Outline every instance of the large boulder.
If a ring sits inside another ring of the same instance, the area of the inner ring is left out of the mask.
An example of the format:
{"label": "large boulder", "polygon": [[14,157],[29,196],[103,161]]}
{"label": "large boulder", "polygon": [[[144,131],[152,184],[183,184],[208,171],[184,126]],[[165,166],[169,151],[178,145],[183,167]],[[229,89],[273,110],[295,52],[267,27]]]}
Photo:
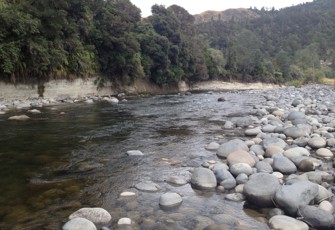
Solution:
{"label": "large boulder", "polygon": [[105,209],[101,208],[82,208],[78,210],[70,215],[69,218],[70,220],[76,218],[84,218],[94,223],[94,224],[99,226],[108,225],[112,218],[111,216]]}
{"label": "large boulder", "polygon": [[214,190],[217,185],[217,181],[215,176],[213,172],[210,170],[206,168],[199,167],[199,168],[194,169],[191,179],[191,185],[195,188],[201,190]]}
{"label": "large boulder", "polygon": [[271,229],[282,230],[308,230],[309,228],[309,226],[305,223],[301,221],[291,217],[283,215],[276,215],[269,219],[269,227],[270,225]]}
{"label": "large boulder", "polygon": [[280,185],[279,181],[275,176],[265,173],[257,173],[252,175],[251,175],[248,182],[244,185],[243,192],[249,202],[260,207],[271,207],[274,205],[273,204],[272,200],[276,192],[280,187]]}
{"label": "large boulder", "polygon": [[299,206],[306,205],[310,204],[315,198],[318,195],[319,189],[317,184],[307,181],[298,181],[292,184],[284,185],[282,185],[276,192],[274,198],[276,205],[283,209],[287,213],[292,216],[296,216]]}
{"label": "large boulder", "polygon": [[223,158],[227,158],[229,154],[238,150],[243,150],[248,151],[249,149],[245,142],[239,139],[234,139],[225,143],[220,146],[217,152],[218,157]]}
{"label": "large boulder", "polygon": [[334,217],[331,213],[319,208],[314,206],[307,205],[305,206],[300,206],[298,210],[299,216],[301,216],[305,222],[309,223],[313,228],[318,229],[334,229],[335,223]]}

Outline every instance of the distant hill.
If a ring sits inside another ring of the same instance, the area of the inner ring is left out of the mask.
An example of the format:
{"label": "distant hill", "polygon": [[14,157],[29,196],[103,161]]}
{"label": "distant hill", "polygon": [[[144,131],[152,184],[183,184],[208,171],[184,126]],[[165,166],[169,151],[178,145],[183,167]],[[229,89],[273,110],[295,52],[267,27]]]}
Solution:
{"label": "distant hill", "polygon": [[241,8],[237,9],[230,9],[222,11],[206,11],[200,14],[198,14],[194,15],[195,20],[195,24],[205,23],[208,22],[213,21],[217,21],[228,22],[232,20],[236,20],[239,21],[245,19],[253,19],[258,18],[261,16],[260,15],[253,11],[249,9]]}

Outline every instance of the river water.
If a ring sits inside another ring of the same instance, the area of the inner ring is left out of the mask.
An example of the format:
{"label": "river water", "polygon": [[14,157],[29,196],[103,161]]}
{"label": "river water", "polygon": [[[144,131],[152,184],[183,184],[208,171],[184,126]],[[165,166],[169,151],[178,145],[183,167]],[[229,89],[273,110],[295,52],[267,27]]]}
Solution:
{"label": "river water", "polygon": [[[203,149],[207,144],[215,140],[219,142],[236,137],[243,137],[243,129],[226,130],[222,128],[226,120],[231,120],[252,113],[254,107],[266,101],[259,91],[228,91],[219,93],[196,93],[186,96],[168,95],[134,98],[116,105],[105,103],[60,105],[41,108],[42,114],[31,115],[32,120],[23,122],[8,121],[7,118],[12,115],[25,113],[26,111],[12,111],[0,117],[0,229],[60,229],[71,213],[82,207],[102,207],[112,214],[114,227],[120,217],[129,217],[137,223],[135,229],[202,229],[212,223],[225,224],[233,229],[269,229],[266,225],[256,219],[263,214],[243,207],[243,203],[227,201],[221,192],[202,192],[193,190],[190,184],[175,186],[164,181],[171,176],[180,176],[186,179],[190,178],[190,171],[207,160],[218,160],[215,153]],[[161,210],[158,203],[160,195],[169,191],[183,194],[183,204],[175,210]],[[154,193],[142,192],[132,188],[135,184],[148,179],[160,185],[161,191]],[[140,150],[145,154],[141,157],[130,157],[125,154],[129,150]],[[136,197],[124,199],[118,196],[124,191],[136,191]],[[217,99],[224,95],[226,102],[218,102]]]}

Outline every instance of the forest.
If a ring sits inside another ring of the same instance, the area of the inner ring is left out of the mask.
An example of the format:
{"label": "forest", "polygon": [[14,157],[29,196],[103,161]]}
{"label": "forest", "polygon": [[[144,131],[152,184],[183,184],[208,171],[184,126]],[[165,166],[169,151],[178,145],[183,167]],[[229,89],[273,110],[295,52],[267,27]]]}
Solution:
{"label": "forest", "polygon": [[233,16],[230,20],[210,20],[200,23],[195,23],[195,16],[191,15],[182,7],[175,5],[167,7],[160,5],[152,5],[152,15],[146,18],[141,18],[141,11],[128,0],[0,0],[0,80],[14,83],[19,82],[41,82],[61,78],[68,79],[97,77],[96,83],[98,87],[104,85],[106,81],[120,81],[124,84],[129,84],[138,78],[147,79],[161,86],[173,85],[182,80],[190,82],[212,79],[252,82],[256,81],[278,83],[297,82],[301,83],[316,82],[325,77],[335,77],[335,10],[335,0],[319,0],[279,10],[271,9],[250,9],[257,17],[239,19]]}

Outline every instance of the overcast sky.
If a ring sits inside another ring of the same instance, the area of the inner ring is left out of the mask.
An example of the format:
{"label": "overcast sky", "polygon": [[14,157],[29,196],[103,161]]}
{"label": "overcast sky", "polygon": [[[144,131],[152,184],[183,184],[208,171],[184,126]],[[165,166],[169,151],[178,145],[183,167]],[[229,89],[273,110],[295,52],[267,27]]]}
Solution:
{"label": "overcast sky", "polygon": [[167,7],[174,4],[178,5],[182,7],[187,10],[191,14],[197,14],[203,12],[207,10],[213,10],[220,11],[231,8],[243,8],[256,7],[260,10],[262,7],[269,8],[275,7],[277,9],[290,6],[295,5],[306,2],[310,2],[313,0],[178,0],[129,0],[134,4],[141,9],[142,13],[142,17],[150,16],[151,12],[151,6],[155,4],[163,5]]}

